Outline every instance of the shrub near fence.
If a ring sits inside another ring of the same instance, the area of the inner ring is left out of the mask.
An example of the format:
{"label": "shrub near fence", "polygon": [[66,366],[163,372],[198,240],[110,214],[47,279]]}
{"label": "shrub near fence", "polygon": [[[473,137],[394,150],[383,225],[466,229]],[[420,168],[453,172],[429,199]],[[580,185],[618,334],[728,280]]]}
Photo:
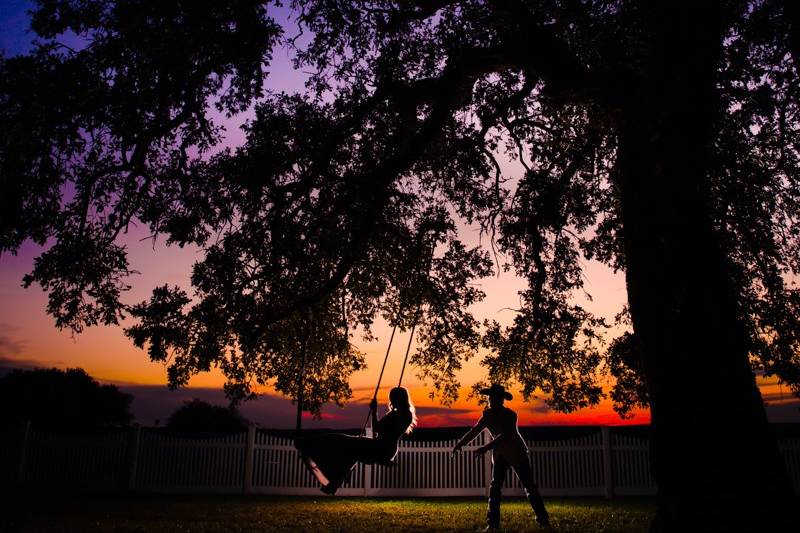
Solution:
{"label": "shrub near fence", "polygon": [[[0,433],[0,486],[42,489],[192,493],[319,494],[317,482],[300,461],[289,437],[252,427],[246,432],[223,435],[180,435],[154,429],[136,429],[91,433],[67,433],[28,428]],[[542,493],[547,496],[626,496],[655,494],[655,485],[650,473],[648,446],[646,436],[626,428],[589,428],[554,438],[543,438],[548,430],[540,427],[527,439],[533,471]],[[484,432],[458,455],[449,453],[457,439],[419,440],[402,440],[395,466],[358,465],[338,494],[378,496],[481,496],[487,492],[490,477],[491,453],[475,460],[471,452],[485,442],[488,434]],[[780,437],[780,446],[796,489],[800,495],[800,437],[795,433]],[[505,492],[511,496],[524,493],[515,476],[508,475]]]}

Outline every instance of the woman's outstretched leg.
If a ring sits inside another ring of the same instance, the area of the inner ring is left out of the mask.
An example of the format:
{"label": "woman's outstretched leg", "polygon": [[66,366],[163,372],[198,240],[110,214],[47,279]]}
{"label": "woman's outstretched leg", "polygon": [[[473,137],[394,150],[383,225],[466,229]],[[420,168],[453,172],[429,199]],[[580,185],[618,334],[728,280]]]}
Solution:
{"label": "woman's outstretched leg", "polygon": [[298,450],[303,461],[322,486],[321,491],[327,494],[334,494],[346,480],[354,465],[366,456],[371,439],[341,434],[326,434],[312,437],[303,437],[295,440],[295,446]]}

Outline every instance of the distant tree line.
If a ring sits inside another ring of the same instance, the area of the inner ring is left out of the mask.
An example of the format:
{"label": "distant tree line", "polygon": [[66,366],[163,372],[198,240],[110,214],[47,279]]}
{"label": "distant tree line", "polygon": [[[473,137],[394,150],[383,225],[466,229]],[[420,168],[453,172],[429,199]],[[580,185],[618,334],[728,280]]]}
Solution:
{"label": "distant tree line", "polygon": [[[80,368],[70,368],[65,370],[51,368],[27,370],[16,369],[0,378],[0,427],[17,427],[30,422],[37,428],[56,429],[104,429],[128,427],[135,419],[131,411],[132,395],[121,391],[114,384],[101,384]],[[227,432],[240,431],[246,428],[248,421],[232,407],[216,406],[197,399],[186,402],[169,416],[166,427],[171,430],[186,432]]]}

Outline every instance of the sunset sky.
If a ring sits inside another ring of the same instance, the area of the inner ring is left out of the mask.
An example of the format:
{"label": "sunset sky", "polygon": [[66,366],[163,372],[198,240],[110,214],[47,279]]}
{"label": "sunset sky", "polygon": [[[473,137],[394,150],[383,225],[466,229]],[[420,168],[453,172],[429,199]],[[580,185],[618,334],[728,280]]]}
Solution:
{"label": "sunset sky", "polygon": [[[157,419],[162,421],[184,400],[197,397],[216,403],[224,403],[221,374],[213,372],[196,376],[188,388],[173,392],[167,391],[164,365],[149,362],[145,352],[134,347],[122,333],[122,326],[90,328],[78,336],[55,329],[53,319],[46,314],[47,295],[37,286],[26,290],[21,287],[21,279],[31,268],[40,248],[29,243],[15,257],[5,253],[0,259],[0,369],[38,367],[80,367],[102,382],[115,383],[134,395],[134,411],[140,423],[150,425]],[[202,257],[197,249],[179,249],[146,239],[146,228],[133,228],[124,238],[132,268],[140,273],[129,280],[133,288],[124,297],[125,303],[136,303],[147,298],[154,286],[174,283],[187,288],[192,263]],[[368,367],[354,375],[351,384],[355,395],[346,409],[325,408],[323,421],[308,422],[311,427],[354,427],[361,423],[378,374],[389,336],[389,329],[380,323],[375,329],[378,340],[369,344],[355,338],[356,345],[367,354]],[[468,425],[475,421],[479,408],[475,400],[466,400],[466,389],[475,381],[486,378],[478,355],[467,363],[459,377],[465,389],[461,399],[448,409],[427,399],[430,388],[416,378],[412,369],[405,380],[419,409],[421,426]],[[586,290],[593,296],[592,302],[581,300],[588,309],[612,322],[626,301],[624,277],[595,262],[585,261]],[[566,415],[550,411],[541,399],[526,403],[518,400],[519,394],[510,405],[519,412],[521,425],[545,424],[623,424],[606,400],[598,407]],[[508,325],[513,318],[513,308],[518,306],[517,291],[524,287],[524,282],[508,273],[481,282],[487,298],[472,309],[478,319],[492,318]],[[7,56],[25,52],[32,37],[27,32],[29,2],[3,0],[0,4],[0,46]],[[289,427],[293,425],[293,407],[289,401],[265,389],[260,399],[245,405],[243,415],[266,427]],[[797,401],[775,381],[760,380],[772,421],[800,421]],[[286,51],[277,50],[269,81],[270,88],[289,91],[302,90],[302,75],[291,70]],[[397,382],[408,333],[404,333],[395,341],[384,378],[385,390]],[[246,113],[228,120],[227,146],[236,146],[243,138],[237,126],[249,117]],[[720,399],[703,397],[703,383],[697,383],[698,409],[707,409],[709,416],[722,407]],[[479,234],[465,226],[462,237],[467,243],[478,244]],[[643,411],[624,423],[648,423],[650,413]]]}

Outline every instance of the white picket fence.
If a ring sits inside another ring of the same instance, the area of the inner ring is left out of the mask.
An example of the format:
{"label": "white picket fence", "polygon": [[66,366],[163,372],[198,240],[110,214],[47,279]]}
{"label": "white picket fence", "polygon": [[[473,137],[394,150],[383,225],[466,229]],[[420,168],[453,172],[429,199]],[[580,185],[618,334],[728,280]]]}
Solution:
{"label": "white picket fence", "polygon": [[[299,459],[291,440],[252,427],[245,433],[202,436],[173,435],[162,431],[144,429],[90,434],[40,431],[28,427],[22,431],[0,432],[0,486],[20,486],[28,488],[107,491],[112,490],[169,493],[229,493],[301,495],[319,495],[318,484]],[[605,427],[580,437],[558,440],[528,441],[534,478],[545,496],[626,496],[655,494],[655,485],[650,472],[646,439],[621,434]],[[486,494],[491,476],[491,454],[475,460],[470,452],[485,442],[485,432],[455,457],[450,452],[456,440],[425,441],[403,440],[394,466],[358,465],[338,494],[349,496],[481,496]],[[796,489],[800,494],[800,439],[782,439],[780,445]],[[508,475],[505,494],[523,495],[516,476]]]}

